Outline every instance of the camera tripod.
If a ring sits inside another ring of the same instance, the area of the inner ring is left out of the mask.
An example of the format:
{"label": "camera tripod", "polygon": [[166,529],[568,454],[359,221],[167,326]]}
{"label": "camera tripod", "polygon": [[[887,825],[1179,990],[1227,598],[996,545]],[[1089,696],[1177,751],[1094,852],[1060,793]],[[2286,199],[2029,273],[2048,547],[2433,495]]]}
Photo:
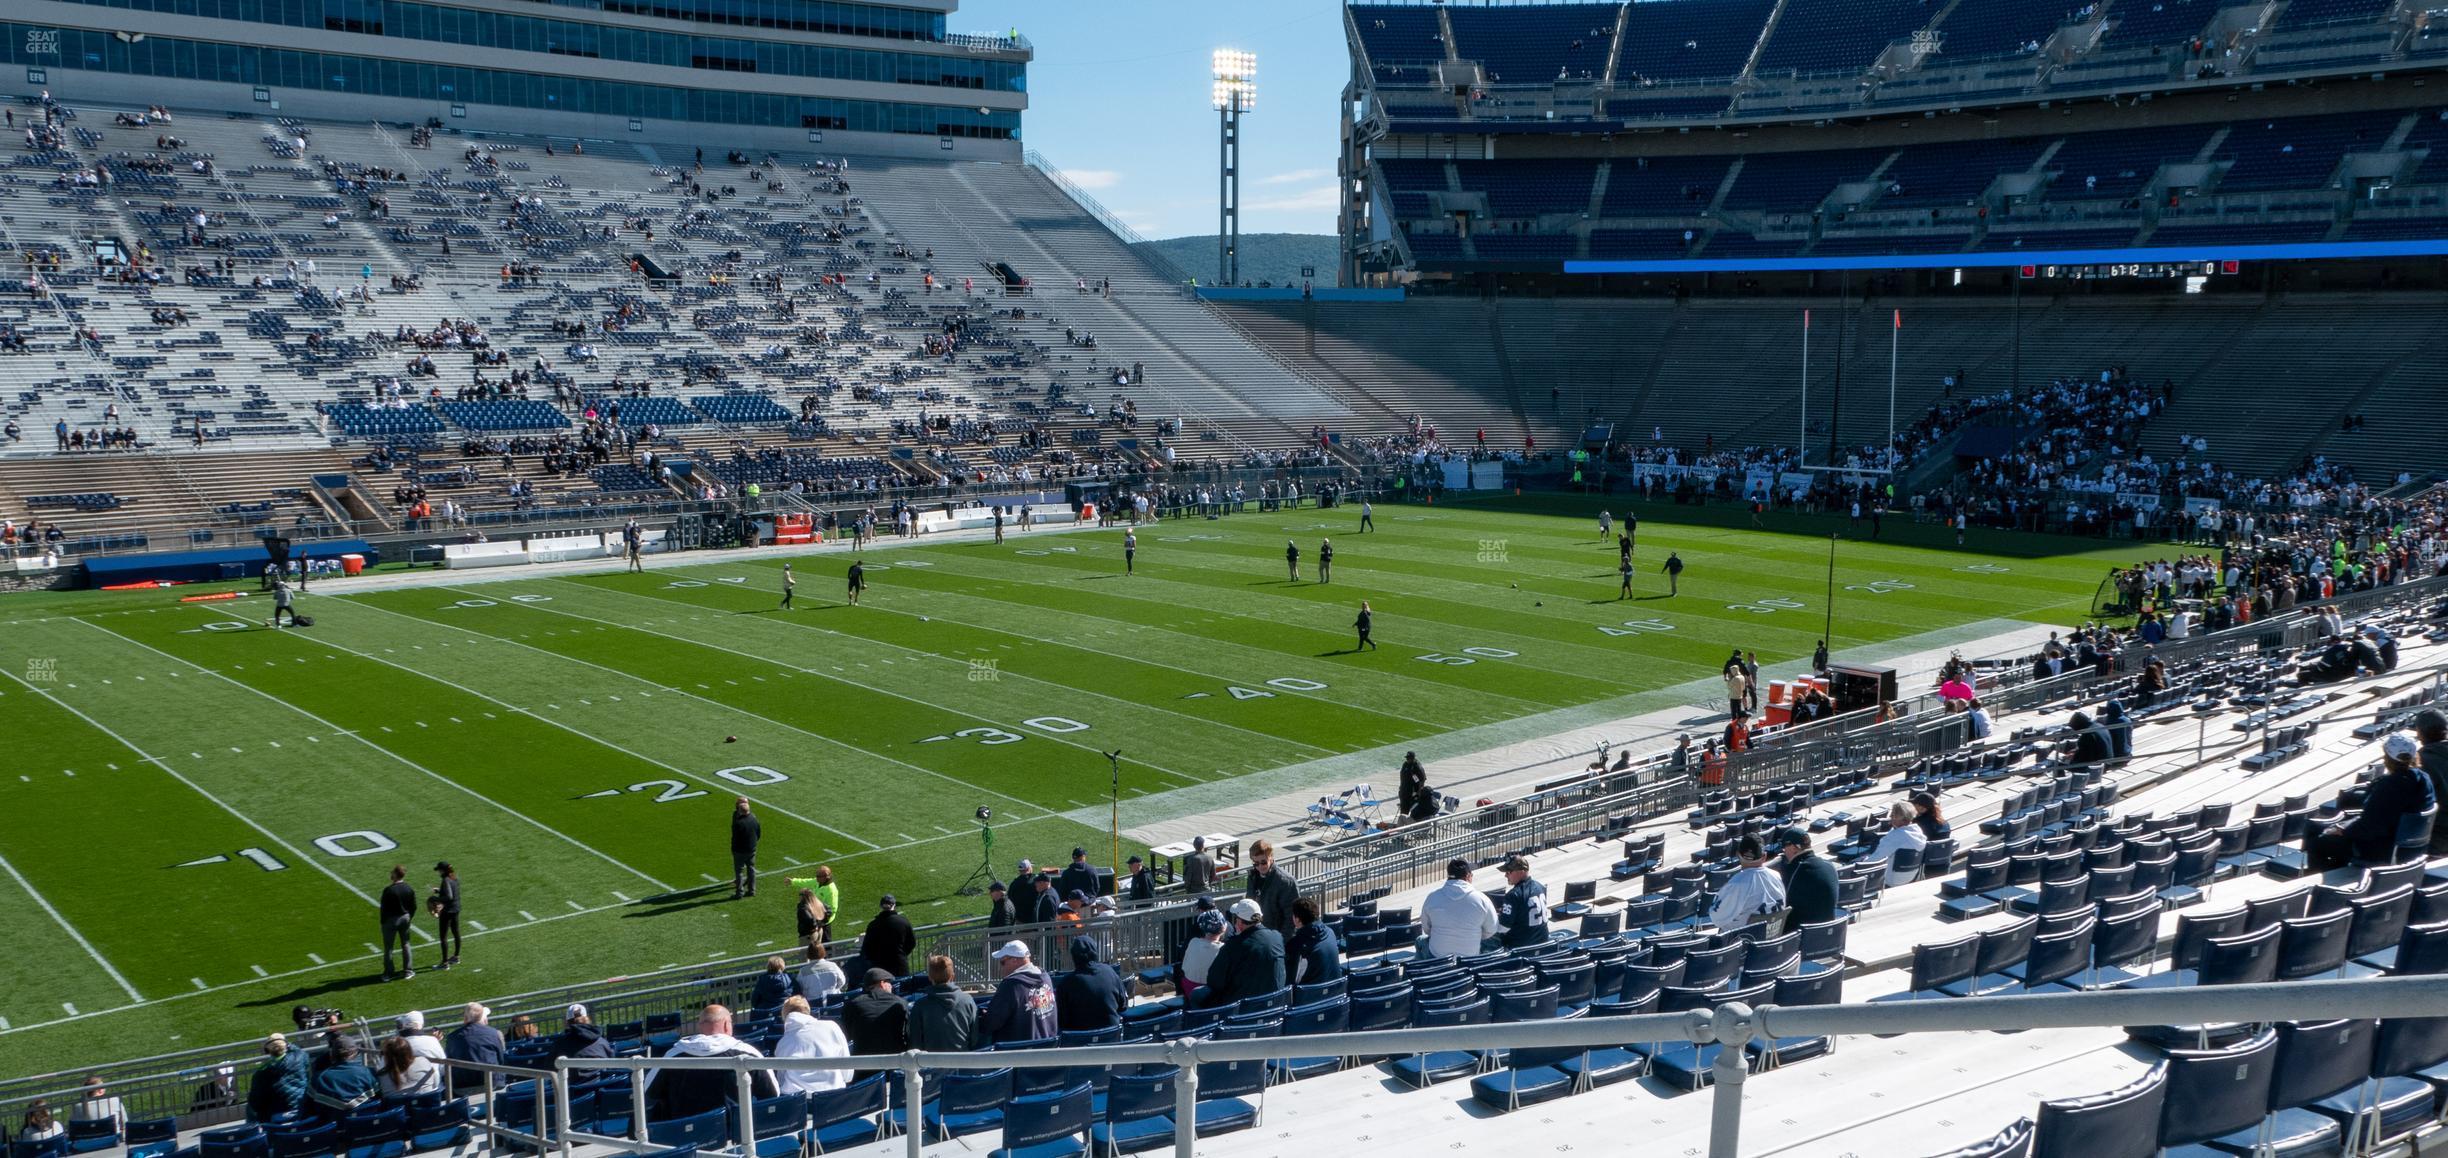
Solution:
{"label": "camera tripod", "polygon": [[985,892],[987,885],[994,880],[993,835],[991,825],[980,821],[979,826],[982,849],[982,856],[980,864],[956,891],[956,895],[975,896]]}

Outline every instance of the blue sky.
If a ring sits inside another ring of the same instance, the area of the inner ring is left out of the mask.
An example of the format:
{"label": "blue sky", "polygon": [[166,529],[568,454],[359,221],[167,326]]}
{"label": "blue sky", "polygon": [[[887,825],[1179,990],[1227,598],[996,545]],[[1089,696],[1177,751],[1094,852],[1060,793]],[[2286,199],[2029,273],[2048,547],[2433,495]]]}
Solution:
{"label": "blue sky", "polygon": [[1241,0],[1231,3],[1191,3],[1184,0],[965,0],[949,22],[954,31],[1021,31],[1037,50],[1029,78],[1031,107],[1024,118],[1024,143],[1042,153],[1134,229],[1151,238],[1215,233],[1218,117],[1210,108],[1210,53],[1221,46],[1257,54],[1258,104],[1243,121],[1242,232],[1333,233],[1337,101],[1349,68],[1339,4],[1328,0]]}

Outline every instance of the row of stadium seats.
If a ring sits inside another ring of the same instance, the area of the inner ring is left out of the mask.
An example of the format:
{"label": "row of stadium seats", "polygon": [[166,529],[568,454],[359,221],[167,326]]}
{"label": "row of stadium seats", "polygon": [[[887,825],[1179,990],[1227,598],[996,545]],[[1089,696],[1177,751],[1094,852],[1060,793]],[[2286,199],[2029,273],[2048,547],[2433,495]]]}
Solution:
{"label": "row of stadium seats", "polygon": [[[1992,0],[1943,5],[1897,0],[1866,4],[1819,0],[1667,0],[1658,3],[1545,5],[1507,10],[1356,4],[1349,9],[1354,54],[1397,127],[1472,121],[1502,131],[1507,121],[1594,116],[1590,102],[1565,91],[1613,77],[1601,121],[1817,112],[1890,103],[2036,97],[2118,85],[2331,67],[2437,50],[2419,22],[2395,20],[2398,6],[2382,0],[2293,0],[2235,44],[2211,34],[2221,6],[2213,0],[2123,0],[2071,10]],[[1437,89],[1437,65],[1448,60],[1478,65],[1481,88],[1460,101]],[[1525,98],[1522,90],[1551,90],[1553,99]]]}
{"label": "row of stadium seats", "polygon": [[[1379,162],[1380,185],[1422,263],[1530,261],[1582,256],[1600,260],[2012,251],[2368,238],[2440,232],[2448,198],[2431,180],[2448,161],[2448,120],[2426,108],[1906,146],[1722,155],[1664,154],[1640,158]],[[2354,183],[2384,182],[2387,191],[2349,198],[2342,167],[2351,152]],[[1452,235],[1455,209],[1478,217],[1468,241]],[[1542,233],[1522,237],[1516,230],[1534,220]]]}

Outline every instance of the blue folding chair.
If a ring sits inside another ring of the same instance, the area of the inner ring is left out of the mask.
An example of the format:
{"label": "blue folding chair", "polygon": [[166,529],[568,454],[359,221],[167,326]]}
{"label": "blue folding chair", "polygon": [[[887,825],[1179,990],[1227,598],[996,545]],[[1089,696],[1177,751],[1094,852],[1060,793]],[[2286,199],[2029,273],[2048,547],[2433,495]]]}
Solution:
{"label": "blue folding chair", "polygon": [[1084,1082],[1062,1090],[1014,1098],[1004,1107],[1003,1146],[992,1151],[991,1158],[1078,1158],[1087,1154],[1089,1137],[1093,1124],[1093,1089]]}
{"label": "blue folding chair", "polygon": [[840,1088],[807,1094],[806,1104],[809,1120],[806,1138],[810,1151],[817,1154],[869,1144],[885,1136],[882,1124],[889,1102],[887,1074],[878,1073]]}
{"label": "blue folding chair", "polygon": [[722,1148],[727,1142],[726,1130],[730,1112],[725,1106],[687,1117],[660,1122],[649,1122],[647,1126],[647,1140],[656,1145],[667,1147],[691,1146],[709,1149]]}
{"label": "blue folding chair", "polygon": [[2042,1102],[2034,1132],[2032,1158],[2096,1158],[2101,1155],[2133,1152],[2136,1139],[2156,1139],[2166,1097],[2167,1065],[2162,1061],[2132,1084],[2099,1094]]}
{"label": "blue folding chair", "polygon": [[120,1144],[120,1118],[115,1117],[84,1120],[72,1120],[67,1123],[67,1134],[70,1152],[79,1154],[111,1148]]}
{"label": "blue folding chair", "polygon": [[1575,1047],[1517,1047],[1509,1050],[1503,1068],[1474,1077],[1470,1083],[1474,1100],[1505,1112],[1566,1096],[1582,1089],[1579,1075],[1585,1048]]}
{"label": "blue folding chair", "polygon": [[[1004,1068],[988,1071],[942,1073],[931,1084],[936,1096],[928,1101],[921,1114],[922,1124],[940,1141],[947,1141],[954,1137],[997,1129],[1002,1125],[1002,1107],[1010,1098],[1012,1069]],[[903,1118],[907,1107],[895,1107],[891,1113],[898,1123]]]}
{"label": "blue folding chair", "polygon": [[[753,1131],[755,1158],[792,1158],[804,1148],[804,1134],[808,1118],[807,1099],[805,1093],[791,1093],[752,1101],[750,1114]],[[726,1130],[734,1139],[739,1135],[736,1117]]]}
{"label": "blue folding chair", "polygon": [[[1286,1037],[1344,1032],[1348,1025],[1350,1002],[1348,997],[1338,996],[1330,999],[1289,1009],[1283,1015],[1280,1033]],[[1344,1059],[1338,1055],[1322,1055],[1310,1057],[1281,1058],[1273,1060],[1272,1067],[1277,1081],[1299,1080],[1332,1072],[1342,1067]]]}
{"label": "blue folding chair", "polygon": [[372,1113],[362,1113],[349,1116],[340,1122],[347,1158],[405,1158],[409,1135],[406,1110],[395,1108]]}
{"label": "blue folding chair", "polygon": [[1091,1130],[1093,1146],[1107,1154],[1134,1152],[1173,1144],[1174,1133],[1173,1112],[1174,1089],[1179,1073],[1178,1067],[1165,1066],[1148,1073],[1114,1075],[1107,1095],[1104,1116]]}
{"label": "blue folding chair", "polygon": [[1253,1127],[1261,1120],[1268,1067],[1263,1060],[1201,1063],[1197,1072],[1199,1099],[1195,1105],[1194,1123],[1195,1135],[1201,1137]]}

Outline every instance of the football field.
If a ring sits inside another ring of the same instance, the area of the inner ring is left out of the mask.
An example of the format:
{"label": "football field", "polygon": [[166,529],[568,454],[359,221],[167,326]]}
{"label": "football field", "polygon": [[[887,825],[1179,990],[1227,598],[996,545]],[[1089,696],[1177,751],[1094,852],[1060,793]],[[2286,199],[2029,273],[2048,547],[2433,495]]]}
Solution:
{"label": "football field", "polygon": [[[1771,662],[1810,654],[1827,612],[1831,520],[1772,516],[1763,530],[1734,508],[1641,507],[1636,598],[1619,600],[1615,544],[1597,538],[1595,498],[1477,505],[1379,506],[1375,533],[1359,534],[1357,506],[1142,526],[1135,575],[1123,574],[1122,529],[1049,531],[869,552],[863,605],[843,605],[844,547],[716,560],[656,557],[644,573],[422,573],[417,585],[319,584],[299,601],[313,629],[267,631],[268,599],[179,604],[177,591],[19,595],[0,604],[0,727],[13,751],[0,801],[0,1074],[20,1074],[225,1041],[282,1027],[301,1002],[375,1016],[790,945],[791,877],[832,864],[845,900],[835,934],[853,934],[890,891],[919,924],[980,912],[983,900],[951,895],[981,860],[975,810],[993,808],[998,868],[1024,855],[1060,864],[1075,843],[1103,850],[1109,750],[1120,749],[1128,815],[1164,815],[1169,792],[1713,677],[1732,646]],[[1952,535],[1890,519],[1881,542],[1843,538],[1836,550],[1835,651],[2003,618],[2062,624],[2081,618],[2106,568],[2143,552],[2091,541]],[[422,895],[443,859],[464,878],[467,948],[461,968],[381,983],[373,899],[399,863]],[[758,898],[730,901],[726,820],[736,796],[752,799],[765,827]],[[1379,650],[1354,652],[1353,620],[1362,599],[1373,604]],[[1675,597],[1658,570],[1671,550],[1689,566]],[[1332,583],[1316,581],[1320,537],[1336,544]],[[794,609],[779,609],[784,561],[799,575]],[[1301,581],[1286,580],[1285,539],[1301,545]]]}

